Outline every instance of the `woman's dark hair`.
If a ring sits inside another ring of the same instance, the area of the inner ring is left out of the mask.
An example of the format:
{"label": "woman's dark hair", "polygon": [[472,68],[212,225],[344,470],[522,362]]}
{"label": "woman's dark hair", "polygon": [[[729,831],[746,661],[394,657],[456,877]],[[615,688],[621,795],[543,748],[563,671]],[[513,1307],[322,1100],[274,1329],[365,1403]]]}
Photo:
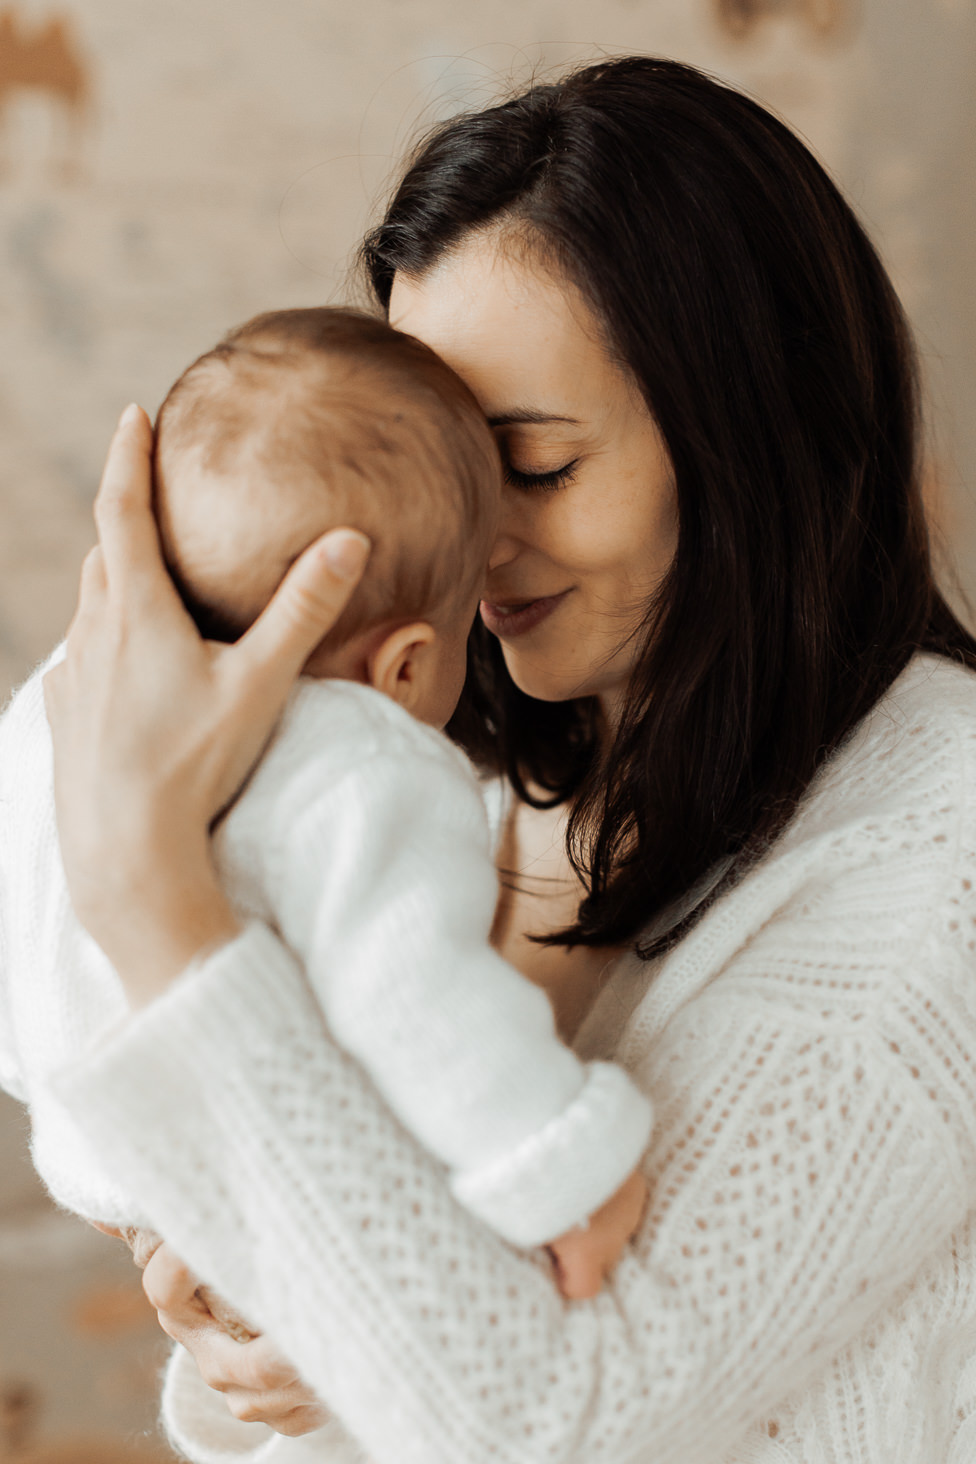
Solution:
{"label": "woman's dark hair", "polygon": [[569,849],[587,890],[574,925],[553,938],[561,944],[605,945],[634,939],[648,956],[683,934],[710,898],[738,877],[786,825],[818,769],[921,648],[976,666],[976,644],[949,609],[934,581],[922,498],[917,374],[911,333],[877,253],[831,179],[790,130],[753,101],[684,64],[631,56],[594,65],[479,113],[452,119],[425,138],[363,254],[375,294],[385,307],[396,271],[418,278],[471,231],[508,219],[580,288],[602,323],[611,349],[633,374],[669,448],[678,489],[679,541],[673,565],[645,618],[643,647],[612,747],[602,747],[592,700],[547,704],[524,695],[508,677],[497,641],[479,624],[471,635],[469,683],[451,731],[477,760],[508,775],[520,795],[541,806],[570,799]]}

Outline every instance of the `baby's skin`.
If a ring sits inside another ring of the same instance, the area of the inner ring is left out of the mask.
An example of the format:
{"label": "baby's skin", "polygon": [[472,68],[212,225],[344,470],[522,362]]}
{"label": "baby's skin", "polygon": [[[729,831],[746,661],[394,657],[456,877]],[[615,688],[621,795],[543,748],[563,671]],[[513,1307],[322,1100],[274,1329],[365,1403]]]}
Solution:
{"label": "baby's skin", "polygon": [[605,1204],[590,1217],[586,1226],[576,1228],[548,1244],[560,1290],[567,1299],[586,1299],[597,1295],[619,1259],[624,1247],[635,1235],[643,1216],[649,1194],[647,1182],[639,1171],[635,1171]]}

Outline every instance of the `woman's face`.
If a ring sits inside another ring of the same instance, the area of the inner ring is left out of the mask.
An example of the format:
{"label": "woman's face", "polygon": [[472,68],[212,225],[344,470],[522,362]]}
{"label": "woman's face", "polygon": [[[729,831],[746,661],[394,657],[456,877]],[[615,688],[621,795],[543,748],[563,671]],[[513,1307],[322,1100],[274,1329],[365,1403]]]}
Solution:
{"label": "woman's face", "polygon": [[506,471],[501,527],[490,565],[480,614],[500,641],[512,680],[526,693],[547,701],[596,694],[610,712],[623,692],[640,650],[634,634],[674,555],[677,539],[676,497],[669,458],[659,432],[628,374],[608,355],[595,318],[576,289],[501,235],[475,235],[419,278],[395,277],[390,305],[390,322],[426,342],[465,379],[495,429]]}

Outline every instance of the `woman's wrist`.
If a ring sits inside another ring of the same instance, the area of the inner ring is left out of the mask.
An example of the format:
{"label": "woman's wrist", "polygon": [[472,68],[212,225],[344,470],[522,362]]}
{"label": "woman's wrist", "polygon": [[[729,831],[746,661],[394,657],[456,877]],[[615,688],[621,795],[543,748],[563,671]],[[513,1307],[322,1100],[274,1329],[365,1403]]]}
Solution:
{"label": "woman's wrist", "polygon": [[98,894],[79,915],[116,970],[133,1010],[142,1008],[160,995],[192,962],[240,934],[241,925],[220,886],[210,856],[209,840],[193,841],[185,833],[175,841],[162,835],[139,847],[132,856],[118,858],[115,878],[100,878]]}

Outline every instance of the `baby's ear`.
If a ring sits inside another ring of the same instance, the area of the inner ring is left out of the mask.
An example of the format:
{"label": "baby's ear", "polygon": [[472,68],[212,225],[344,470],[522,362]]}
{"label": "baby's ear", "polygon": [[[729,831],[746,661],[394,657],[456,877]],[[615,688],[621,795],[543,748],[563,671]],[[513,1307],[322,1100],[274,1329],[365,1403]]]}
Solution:
{"label": "baby's ear", "polygon": [[418,621],[398,628],[385,637],[367,658],[368,681],[371,686],[387,695],[410,712],[415,712],[427,695],[428,681],[435,669],[435,659],[431,653],[436,639],[436,632],[430,624]]}

